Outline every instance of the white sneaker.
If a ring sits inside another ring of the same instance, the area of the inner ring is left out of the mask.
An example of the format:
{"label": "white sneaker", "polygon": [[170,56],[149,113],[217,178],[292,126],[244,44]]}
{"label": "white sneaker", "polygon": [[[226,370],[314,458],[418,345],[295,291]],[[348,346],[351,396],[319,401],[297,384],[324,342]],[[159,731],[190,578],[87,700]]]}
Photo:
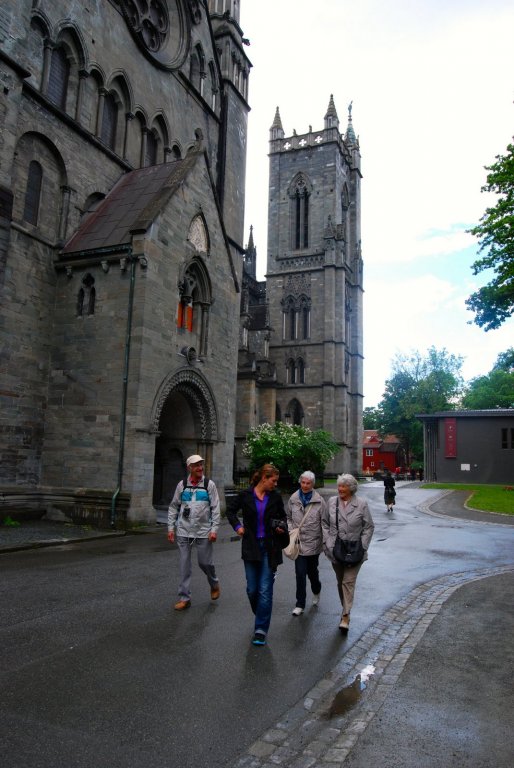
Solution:
{"label": "white sneaker", "polygon": [[292,612],[292,615],[295,616],[299,616],[304,613],[304,609],[300,607],[295,607]]}
{"label": "white sneaker", "polygon": [[320,593],[316,594],[313,594],[312,601],[312,605],[314,606],[318,606],[320,601]]}

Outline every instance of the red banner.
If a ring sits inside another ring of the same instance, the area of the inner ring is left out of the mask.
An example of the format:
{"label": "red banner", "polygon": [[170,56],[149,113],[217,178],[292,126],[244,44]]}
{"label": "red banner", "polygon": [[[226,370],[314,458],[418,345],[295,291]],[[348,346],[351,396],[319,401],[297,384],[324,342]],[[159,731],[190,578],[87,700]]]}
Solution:
{"label": "red banner", "polygon": [[456,418],[447,418],[444,420],[445,432],[445,458],[456,458],[457,454],[456,437],[457,439]]}

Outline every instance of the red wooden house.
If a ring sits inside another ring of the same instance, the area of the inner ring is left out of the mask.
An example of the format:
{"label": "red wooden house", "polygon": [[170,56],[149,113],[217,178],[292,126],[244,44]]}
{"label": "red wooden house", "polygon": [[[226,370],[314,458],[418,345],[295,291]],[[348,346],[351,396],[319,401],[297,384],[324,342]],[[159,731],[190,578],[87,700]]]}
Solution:
{"label": "red wooden house", "polygon": [[363,458],[362,465],[364,474],[371,475],[379,471],[390,470],[393,474],[398,467],[404,468],[405,464],[405,453],[399,439],[393,435],[388,435],[383,438],[381,438],[376,430],[363,430]]}

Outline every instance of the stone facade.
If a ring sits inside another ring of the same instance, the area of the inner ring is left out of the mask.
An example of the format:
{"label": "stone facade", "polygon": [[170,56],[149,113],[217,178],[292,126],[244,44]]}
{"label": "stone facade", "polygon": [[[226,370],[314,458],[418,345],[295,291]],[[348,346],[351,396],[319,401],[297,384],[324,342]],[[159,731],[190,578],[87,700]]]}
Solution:
{"label": "stone facade", "polygon": [[237,422],[238,464],[246,465],[241,449],[246,431],[260,422],[278,420],[328,431],[340,445],[340,451],[328,468],[328,472],[360,472],[362,465],[363,338],[362,322],[363,300],[363,269],[360,232],[361,196],[360,148],[354,132],[350,107],[345,135],[341,135],[334,100],[330,97],[323,130],[285,137],[278,108],[270,132],[270,148],[268,240],[266,282],[255,282],[255,247],[251,233],[244,267],[240,343],[240,386],[244,379],[245,392]]}
{"label": "stone facade", "polygon": [[208,473],[221,488],[232,480],[236,392],[237,332],[242,266],[248,77],[251,64],[245,53],[238,5],[227,0],[157,0],[152,4],[111,0],[6,0],[0,9],[0,159],[0,236],[1,344],[0,489],[4,504],[15,510],[30,501],[42,512],[51,510],[105,524],[126,513],[130,520],[152,520],[156,505],[166,505],[190,452],[205,454]]}

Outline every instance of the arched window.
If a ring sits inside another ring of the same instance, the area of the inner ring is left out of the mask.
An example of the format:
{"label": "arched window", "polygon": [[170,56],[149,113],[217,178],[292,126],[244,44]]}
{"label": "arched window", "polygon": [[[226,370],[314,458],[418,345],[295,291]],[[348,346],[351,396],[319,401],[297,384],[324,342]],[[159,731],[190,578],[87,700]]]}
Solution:
{"label": "arched window", "polygon": [[297,339],[297,312],[295,306],[295,302],[293,296],[289,296],[282,302],[283,314],[283,340],[290,341]]}
{"label": "arched window", "polygon": [[293,359],[289,359],[286,365],[286,384],[296,384],[296,372],[295,363]]}
{"label": "arched window", "polygon": [[118,109],[115,97],[110,92],[104,96],[104,100],[101,131],[100,136],[101,140],[111,149],[115,149],[117,119],[118,113]]}
{"label": "arched window", "polygon": [[70,68],[69,61],[63,48],[59,47],[52,50],[47,94],[49,99],[56,105],[64,110],[66,107],[66,101]]}
{"label": "arched window", "polygon": [[299,357],[296,364],[296,383],[303,384],[305,383],[305,365],[303,359]]}
{"label": "arched window", "polygon": [[26,192],[25,197],[23,218],[26,222],[37,227],[43,174],[42,166],[38,162],[33,160],[29,165]]}
{"label": "arched window", "polygon": [[193,334],[192,344],[196,349],[198,354],[202,356],[207,353],[207,345],[210,307],[212,302],[211,285],[207,272],[200,259],[194,259],[185,270],[184,275],[179,284],[180,299],[177,311],[177,327]]}
{"label": "arched window", "polygon": [[158,142],[156,137],[153,131],[147,131],[146,136],[146,146],[145,161],[144,163],[145,167],[152,166],[157,164],[157,156]]}
{"label": "arched window", "polygon": [[88,273],[82,278],[82,284],[77,296],[77,316],[80,317],[93,315],[95,310],[96,294],[95,281],[92,275]]}
{"label": "arched window", "polygon": [[307,249],[309,246],[309,231],[310,201],[311,187],[304,175],[300,173],[295,179],[289,190],[289,194],[291,202],[291,248],[295,250]]}

